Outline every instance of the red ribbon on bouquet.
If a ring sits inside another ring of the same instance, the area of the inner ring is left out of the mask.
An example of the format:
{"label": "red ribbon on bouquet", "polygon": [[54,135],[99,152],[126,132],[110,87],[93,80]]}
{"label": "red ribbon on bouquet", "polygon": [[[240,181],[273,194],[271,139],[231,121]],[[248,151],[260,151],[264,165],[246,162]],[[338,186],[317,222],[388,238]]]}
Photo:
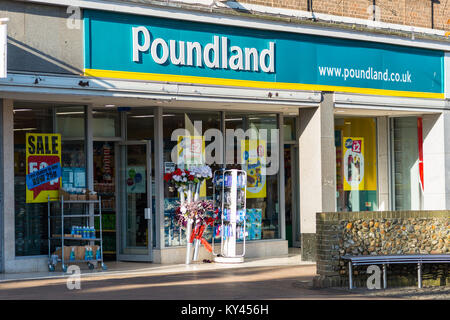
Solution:
{"label": "red ribbon on bouquet", "polygon": [[212,225],[214,220],[213,218],[208,218],[206,222],[206,224],[204,224],[199,227],[195,227],[191,234],[190,243],[192,243],[194,239],[200,240],[201,243],[205,248],[208,252],[212,252],[212,247],[209,243],[209,242],[204,239],[203,236],[204,230],[206,229],[207,225]]}

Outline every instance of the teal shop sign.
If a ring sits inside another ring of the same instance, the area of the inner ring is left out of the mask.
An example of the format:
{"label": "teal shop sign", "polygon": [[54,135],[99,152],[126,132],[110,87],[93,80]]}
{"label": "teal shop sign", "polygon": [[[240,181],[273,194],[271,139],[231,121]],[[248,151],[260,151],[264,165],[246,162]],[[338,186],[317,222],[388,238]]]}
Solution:
{"label": "teal shop sign", "polygon": [[213,85],[295,90],[321,90],[397,96],[432,98],[444,98],[444,52],[440,51],[326,37],[201,23],[90,10],[84,11],[85,34],[85,76]]}

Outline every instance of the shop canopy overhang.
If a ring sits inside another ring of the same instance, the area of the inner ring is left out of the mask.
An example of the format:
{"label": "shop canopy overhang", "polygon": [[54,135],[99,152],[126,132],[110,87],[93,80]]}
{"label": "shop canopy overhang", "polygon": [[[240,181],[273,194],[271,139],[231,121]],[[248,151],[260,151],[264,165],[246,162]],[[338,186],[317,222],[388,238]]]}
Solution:
{"label": "shop canopy overhang", "polygon": [[388,116],[392,117],[401,116],[416,116],[424,114],[436,113],[440,113],[446,110],[450,110],[450,101],[443,99],[427,99],[369,95],[365,95],[342,93],[334,93],[334,112],[336,116]]}
{"label": "shop canopy overhang", "polygon": [[[308,107],[318,107],[322,99],[323,93],[318,91],[272,90],[268,89],[204,86],[184,84],[136,81],[116,79],[90,78],[78,76],[44,75],[34,75],[9,72],[7,79],[0,79],[0,98],[28,101],[36,101],[59,102],[63,104],[78,104],[98,106],[113,105],[117,106],[144,107],[158,106],[188,109],[204,109],[279,112],[288,115],[297,115],[299,108]],[[432,99],[369,95],[334,92],[334,113],[338,116],[396,116],[417,115],[429,113],[440,113],[446,110],[450,110],[450,101],[445,99]]]}
{"label": "shop canopy overhang", "polygon": [[307,91],[277,90],[252,88],[203,86],[186,84],[136,81],[75,76],[47,75],[36,75],[13,73],[9,72],[7,79],[0,79],[0,97],[19,100],[42,101],[51,101],[64,103],[93,105],[98,106],[106,105],[127,106],[159,106],[179,108],[199,108],[223,110],[249,110],[273,112],[281,112],[287,114],[298,114],[298,107],[317,107],[323,98],[321,92]]}

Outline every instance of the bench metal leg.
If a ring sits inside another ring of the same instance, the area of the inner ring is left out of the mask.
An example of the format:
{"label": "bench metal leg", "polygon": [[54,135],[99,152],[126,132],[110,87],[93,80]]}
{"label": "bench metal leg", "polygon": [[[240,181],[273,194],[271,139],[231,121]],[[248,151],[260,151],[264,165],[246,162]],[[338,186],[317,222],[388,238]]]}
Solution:
{"label": "bench metal leg", "polygon": [[352,265],[351,261],[348,262],[349,270],[349,289],[352,289],[353,287],[352,269]]}
{"label": "bench metal leg", "polygon": [[383,264],[383,288],[386,289],[387,287],[387,277],[386,266],[387,265]]}
{"label": "bench metal leg", "polygon": [[420,263],[419,262],[417,267],[418,271],[418,288],[422,288],[422,264]]}

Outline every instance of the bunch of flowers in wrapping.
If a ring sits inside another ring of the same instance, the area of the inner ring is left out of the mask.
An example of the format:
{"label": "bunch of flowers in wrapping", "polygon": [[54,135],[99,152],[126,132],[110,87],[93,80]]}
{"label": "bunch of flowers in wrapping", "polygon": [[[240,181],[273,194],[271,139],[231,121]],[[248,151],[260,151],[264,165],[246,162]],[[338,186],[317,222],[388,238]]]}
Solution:
{"label": "bunch of flowers in wrapping", "polygon": [[204,166],[195,166],[190,168],[190,174],[194,176],[195,178],[195,182],[201,182],[204,180],[206,180],[212,178],[212,171],[210,167],[206,165]]}
{"label": "bunch of flowers in wrapping", "polygon": [[181,187],[185,187],[189,184],[195,183],[195,175],[191,174],[189,170],[183,170],[179,168],[176,169],[176,170],[170,173],[166,173],[164,177],[164,180],[169,183],[173,183],[177,188],[178,189]]}
{"label": "bunch of flowers in wrapping", "polygon": [[194,229],[205,224],[208,225],[212,225],[213,221],[218,218],[217,211],[213,213],[213,201],[209,200],[199,200],[188,203],[189,202],[182,202],[175,212],[175,218],[176,222],[179,226],[186,227],[189,219],[193,219],[192,220],[194,224]]}
{"label": "bunch of flowers in wrapping", "polygon": [[187,186],[191,184],[198,184],[199,189],[199,183],[212,177],[212,172],[210,166],[204,165],[206,166],[198,166],[192,167],[188,170],[185,170],[178,168],[174,171],[170,173],[166,173],[164,176],[164,180],[169,183],[173,184],[177,189],[180,192],[187,189]]}

